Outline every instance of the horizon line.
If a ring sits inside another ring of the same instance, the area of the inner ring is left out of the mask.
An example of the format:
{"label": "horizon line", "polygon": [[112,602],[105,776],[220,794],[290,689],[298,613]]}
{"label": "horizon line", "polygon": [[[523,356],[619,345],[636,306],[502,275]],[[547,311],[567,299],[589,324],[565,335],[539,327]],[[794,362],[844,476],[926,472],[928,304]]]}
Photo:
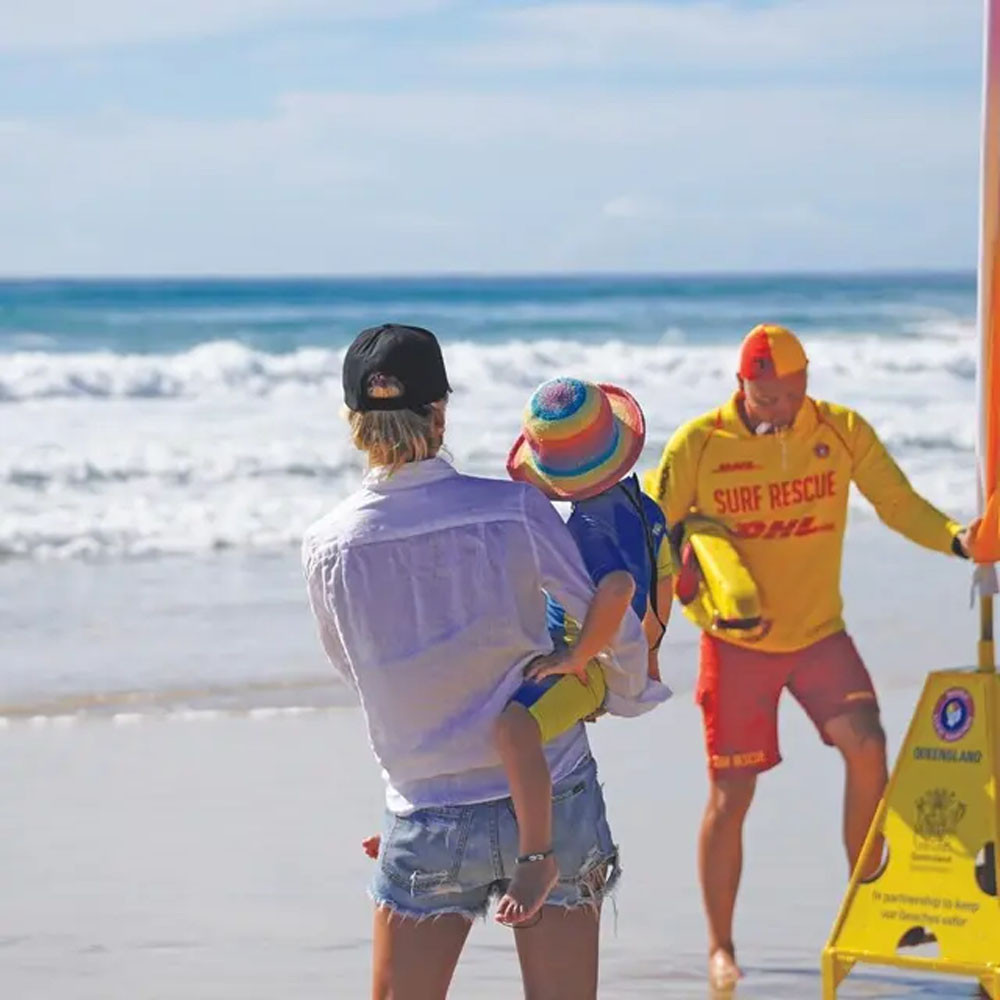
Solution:
{"label": "horizon line", "polygon": [[164,272],[99,274],[64,272],[25,274],[0,274],[0,284],[59,282],[71,283],[214,282],[232,282],[387,281],[577,279],[640,279],[799,278],[865,278],[975,276],[978,269],[974,265],[963,267],[905,267],[854,269],[809,269],[651,270],[602,270],[468,271],[462,270],[379,272]]}

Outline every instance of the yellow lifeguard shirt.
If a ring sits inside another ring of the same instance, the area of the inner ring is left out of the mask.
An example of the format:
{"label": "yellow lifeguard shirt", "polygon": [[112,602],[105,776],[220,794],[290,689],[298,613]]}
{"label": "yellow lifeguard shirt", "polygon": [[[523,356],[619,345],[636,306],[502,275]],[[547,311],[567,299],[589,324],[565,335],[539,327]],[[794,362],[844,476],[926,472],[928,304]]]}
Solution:
{"label": "yellow lifeguard shirt", "polygon": [[950,552],[953,538],[962,528],[918,495],[868,423],[853,410],[807,397],[790,429],[778,434],[754,435],[741,420],[735,396],[727,404],[680,427],[666,447],[656,471],[646,478],[648,492],[660,503],[671,526],[693,511],[720,520],[733,532],[734,541],[760,591],[763,615],[771,627],[763,638],[748,643],[727,635],[726,640],[765,651],[788,652],[803,648],[843,629],[840,571],[850,483],[854,482],[874,507],[883,522],[916,543],[940,552]]}

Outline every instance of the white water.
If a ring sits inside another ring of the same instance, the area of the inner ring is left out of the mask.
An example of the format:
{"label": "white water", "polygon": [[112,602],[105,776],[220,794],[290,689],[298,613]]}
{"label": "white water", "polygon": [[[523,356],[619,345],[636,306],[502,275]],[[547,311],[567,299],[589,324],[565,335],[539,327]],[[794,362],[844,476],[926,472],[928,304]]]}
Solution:
{"label": "white water", "polygon": [[[356,484],[361,469],[340,418],[340,351],[310,348],[283,355],[259,352],[234,342],[214,342],[174,355],[69,354],[24,352],[3,355],[0,364],[0,557],[53,558],[147,556],[231,549],[272,551],[296,546],[305,526]],[[660,345],[612,341],[596,344],[561,340],[445,344],[454,393],[449,412],[448,447],[461,469],[500,476],[525,403],[537,382],[562,373],[621,384],[635,394],[646,411],[650,431],[643,466],[653,463],[670,433],[681,422],[722,402],[732,390],[735,360],[732,346],[683,344],[668,335]],[[918,487],[935,502],[960,515],[969,513],[973,503],[975,346],[971,330],[949,321],[926,326],[921,337],[812,337],[809,342],[812,394],[856,407],[871,421]]]}

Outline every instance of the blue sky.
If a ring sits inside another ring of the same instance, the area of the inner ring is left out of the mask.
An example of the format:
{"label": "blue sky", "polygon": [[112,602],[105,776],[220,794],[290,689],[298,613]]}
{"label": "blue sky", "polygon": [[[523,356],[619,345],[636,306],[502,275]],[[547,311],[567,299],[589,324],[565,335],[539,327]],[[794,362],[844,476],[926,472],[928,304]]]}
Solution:
{"label": "blue sky", "polygon": [[34,0],[0,5],[0,274],[218,274],[782,270],[973,267],[976,255],[981,7],[979,0],[684,0],[680,2],[510,2],[506,0],[132,0]]}

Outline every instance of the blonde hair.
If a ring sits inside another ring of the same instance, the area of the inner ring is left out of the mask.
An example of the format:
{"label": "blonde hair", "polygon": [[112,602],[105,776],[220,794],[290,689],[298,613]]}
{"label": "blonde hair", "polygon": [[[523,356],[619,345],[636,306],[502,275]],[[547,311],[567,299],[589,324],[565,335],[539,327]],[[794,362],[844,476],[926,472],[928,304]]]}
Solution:
{"label": "blonde hair", "polygon": [[[446,398],[428,404],[423,414],[408,409],[398,410],[347,411],[347,417],[354,446],[367,455],[370,466],[384,468],[391,474],[407,463],[421,461],[435,456],[442,445],[444,435]],[[383,397],[395,394],[391,392],[369,392],[372,396]]]}

